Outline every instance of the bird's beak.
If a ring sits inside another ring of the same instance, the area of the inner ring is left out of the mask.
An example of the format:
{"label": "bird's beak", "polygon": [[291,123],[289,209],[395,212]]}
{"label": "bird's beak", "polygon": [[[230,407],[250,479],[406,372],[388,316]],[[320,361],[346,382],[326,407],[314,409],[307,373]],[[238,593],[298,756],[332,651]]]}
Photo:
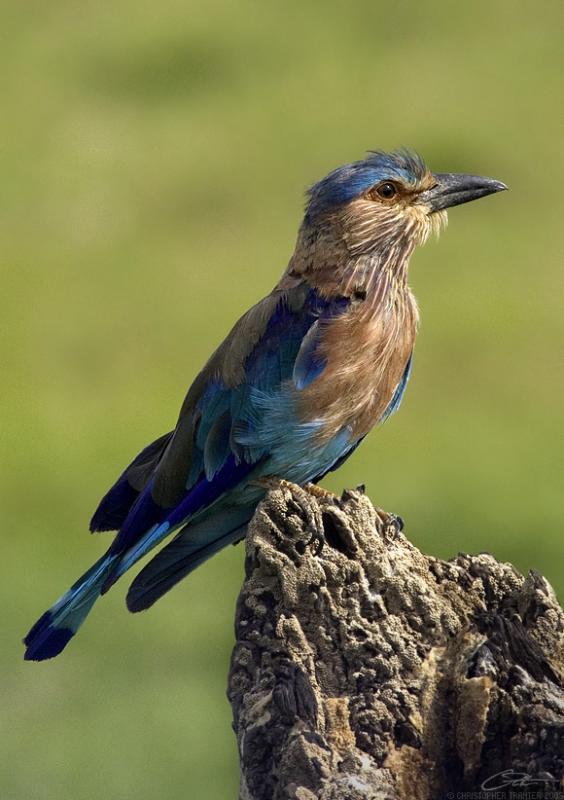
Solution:
{"label": "bird's beak", "polygon": [[507,186],[502,182],[485,177],[471,175],[451,173],[433,173],[436,182],[435,186],[419,194],[418,202],[426,205],[429,209],[429,214],[474,200],[497,192],[506,190]]}

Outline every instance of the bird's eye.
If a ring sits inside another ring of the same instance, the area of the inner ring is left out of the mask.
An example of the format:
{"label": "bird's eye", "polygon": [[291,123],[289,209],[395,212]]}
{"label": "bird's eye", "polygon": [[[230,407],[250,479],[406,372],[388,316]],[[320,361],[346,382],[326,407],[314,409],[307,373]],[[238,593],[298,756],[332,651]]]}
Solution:
{"label": "bird's eye", "polygon": [[393,198],[397,193],[397,188],[395,184],[391,182],[384,182],[376,187],[376,192],[379,197],[388,200]]}

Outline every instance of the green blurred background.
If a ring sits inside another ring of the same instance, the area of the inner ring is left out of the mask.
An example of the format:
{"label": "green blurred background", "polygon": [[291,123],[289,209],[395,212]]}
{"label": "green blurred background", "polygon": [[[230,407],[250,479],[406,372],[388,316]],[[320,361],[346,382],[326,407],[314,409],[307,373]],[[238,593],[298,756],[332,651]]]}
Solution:
{"label": "green blurred background", "polygon": [[404,516],[408,534],[423,550],[441,556],[485,549],[525,570],[535,566],[562,591],[562,394],[564,389],[562,223],[564,208],[562,86],[564,5],[560,2],[287,2],[56,2],[3,3],[0,241],[3,269],[1,304],[4,355],[1,507],[3,543],[0,797],[4,800],[85,800],[106,798],[227,800],[237,795],[237,757],[225,692],[235,600],[242,579],[243,547],[227,549],[143,616],[127,615],[122,584],[103,600],[73,645],[54,663],[24,664],[19,640],[36,617],[106,548],[108,538],[87,536],[87,521],[99,498],[131,456],[174,423],[183,394],[202,363],[242,312],[271,288],[290,256],[301,214],[303,189],[338,164],[360,157],[369,148],[415,147],[437,171],[475,171],[507,181],[512,192],[451,211],[449,231],[415,255],[410,276],[423,312],[413,377],[400,414],[374,435],[326,485],[336,490],[365,481],[373,501]]}

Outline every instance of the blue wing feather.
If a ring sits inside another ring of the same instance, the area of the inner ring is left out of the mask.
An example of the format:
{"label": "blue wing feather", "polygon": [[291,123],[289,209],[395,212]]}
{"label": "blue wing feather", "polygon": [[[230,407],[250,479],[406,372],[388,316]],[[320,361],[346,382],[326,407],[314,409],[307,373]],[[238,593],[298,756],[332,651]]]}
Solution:
{"label": "blue wing feather", "polygon": [[[264,333],[244,362],[245,382],[229,388],[216,377],[205,389],[197,406],[198,421],[192,460],[200,468],[197,477],[193,469],[184,494],[174,509],[160,509],[152,498],[149,486],[132,511],[115,541],[115,552],[127,553],[108,585],[166,536],[216,502],[220,497],[246,483],[252,472],[259,474],[259,463],[268,474],[282,475],[302,483],[314,479],[321,469],[327,469],[350,448],[350,432],[346,431],[331,444],[320,449],[317,460],[312,449],[312,440],[322,424],[320,420],[303,424],[297,420],[289,384],[308,332],[329,320],[349,306],[345,298],[329,301],[321,298],[314,290],[309,290],[301,304],[295,307],[282,296],[266,325]],[[302,361],[300,372],[302,383],[309,383],[321,372],[320,360],[313,355],[318,339],[318,333],[307,342],[308,354]],[[256,502],[257,494],[256,490],[245,493],[248,502]]]}
{"label": "blue wing feather", "polygon": [[211,427],[205,441],[203,459],[206,478],[210,481],[215,476],[226,462],[231,454],[230,445],[230,434],[232,423],[232,419],[229,412],[225,410],[215,421]]}
{"label": "blue wing feather", "polygon": [[232,454],[221,469],[212,480],[203,479],[186,493],[185,497],[174,509],[162,510],[158,521],[151,526],[145,528],[142,535],[137,537],[133,542],[122,542],[119,552],[123,555],[103,584],[102,593],[106,592],[116,580],[140,559],[174,531],[204,510],[209,508],[223,496],[247,478],[258,466],[244,462],[237,463]]}
{"label": "blue wing feather", "polygon": [[[192,419],[181,419],[182,431],[193,429],[192,441],[180,436],[180,464],[186,465],[185,489],[172,509],[156,502],[152,492],[155,470],[179,453],[169,433],[131,463],[135,473],[130,492],[123,474],[102,502],[93,519],[96,530],[118,521],[122,525],[108,553],[69,590],[41,619],[26,638],[28,658],[39,660],[57,655],[77,631],[99,594],[107,590],[117,578],[172,532],[183,526],[182,545],[171,549],[148,575],[159,586],[150,597],[155,599],[197,564],[241,533],[263,491],[252,482],[253,476],[274,474],[301,483],[314,480],[354,449],[349,429],[340,431],[328,444],[316,445],[320,421],[301,423],[297,418],[292,395],[320,375],[325,364],[316,354],[317,335],[306,336],[315,324],[319,327],[346,308],[348,301],[342,297],[329,302],[310,289],[299,303],[282,295],[261,336],[243,364],[245,379],[237,386],[225,386],[215,373],[191,411]],[[194,524],[195,544],[190,544],[190,524]],[[229,508],[238,509],[231,521]],[[185,441],[191,452],[182,454]]]}
{"label": "blue wing feather", "polygon": [[116,482],[101,500],[90,522],[90,528],[92,532],[115,530],[119,529],[124,522],[139,494],[171,438],[173,432],[169,432],[152,443],[141,451],[120,476]]}
{"label": "blue wing feather", "polygon": [[305,388],[314,380],[321,375],[326,366],[326,359],[317,352],[320,330],[319,321],[316,321],[311,327],[304,338],[299,352],[294,364],[292,377],[297,389],[301,390]]}
{"label": "blue wing feather", "polygon": [[387,420],[391,415],[397,411],[400,406],[402,400],[411,374],[413,353],[411,354],[408,360],[403,374],[395,390],[391,400],[378,422],[382,423]]}
{"label": "blue wing feather", "polygon": [[[127,604],[130,611],[139,611],[147,608],[204,561],[224,546],[241,538],[259,500],[264,493],[259,487],[236,488],[208,511],[181,530],[169,545],[154,557],[134,581],[128,593]],[[254,470],[259,474],[283,474],[287,479],[301,483],[315,482],[347,458],[357,445],[351,438],[349,429],[345,429],[326,444],[316,447],[311,443],[311,429],[304,429],[299,443],[293,435],[296,431],[290,431],[290,448],[283,448],[276,454],[271,454]],[[118,575],[130,567],[130,557],[136,560],[138,556],[135,552],[126,555],[118,569]]]}

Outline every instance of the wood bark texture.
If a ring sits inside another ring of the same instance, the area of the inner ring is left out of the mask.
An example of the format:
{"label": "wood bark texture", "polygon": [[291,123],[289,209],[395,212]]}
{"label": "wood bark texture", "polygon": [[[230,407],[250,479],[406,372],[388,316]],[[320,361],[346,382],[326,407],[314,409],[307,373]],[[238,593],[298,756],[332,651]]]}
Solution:
{"label": "wood bark texture", "polygon": [[[347,492],[339,498],[281,483],[270,491],[257,510],[246,539],[246,578],[237,604],[235,645],[230,669],[228,694],[232,707],[241,765],[240,800],[444,800],[466,791],[503,800],[520,791],[536,792],[535,797],[564,797],[564,695],[561,682],[564,671],[564,615],[548,582],[534,570],[524,577],[510,563],[500,563],[491,554],[459,555],[448,562],[425,555],[409,542],[391,516],[375,509],[362,490]],[[319,536],[323,530],[326,542],[319,553]]]}

